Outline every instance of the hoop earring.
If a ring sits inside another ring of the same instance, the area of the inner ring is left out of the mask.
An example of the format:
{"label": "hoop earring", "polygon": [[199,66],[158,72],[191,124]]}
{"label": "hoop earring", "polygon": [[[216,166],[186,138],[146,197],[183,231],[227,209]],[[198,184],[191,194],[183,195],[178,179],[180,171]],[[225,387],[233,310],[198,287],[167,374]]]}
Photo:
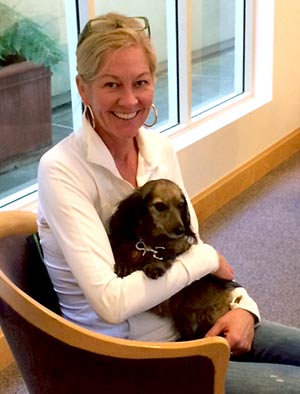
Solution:
{"label": "hoop earring", "polygon": [[85,110],[84,108],[85,115],[87,119],[90,123],[93,129],[95,129],[95,120],[93,112],[91,106],[87,105],[85,105]]}
{"label": "hoop earring", "polygon": [[151,106],[151,107],[153,111],[154,115],[154,119],[152,123],[150,124],[148,124],[144,123],[144,126],[148,128],[150,128],[154,126],[157,122],[158,118],[158,112],[156,107],[153,103]]}

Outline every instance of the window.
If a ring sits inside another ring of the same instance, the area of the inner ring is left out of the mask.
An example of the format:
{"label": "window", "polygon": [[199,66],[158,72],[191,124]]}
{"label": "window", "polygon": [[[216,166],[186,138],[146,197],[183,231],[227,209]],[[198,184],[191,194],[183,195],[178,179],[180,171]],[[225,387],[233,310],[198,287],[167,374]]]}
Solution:
{"label": "window", "polygon": [[[75,85],[76,66],[75,51],[78,32],[91,16],[110,11],[116,11],[133,16],[146,15],[151,25],[151,32],[159,63],[155,100],[160,117],[155,131],[166,133],[174,142],[176,149],[181,149],[270,100],[272,92],[272,50],[273,30],[272,9],[273,0],[256,2],[255,11],[253,5],[254,0],[176,0],[132,0],[128,3],[121,0],[48,0],[42,3],[35,0],[2,0],[1,3],[9,5],[18,12],[40,24],[45,32],[56,41],[64,57],[53,69],[51,80],[52,92],[50,140],[24,153],[20,152],[14,153],[9,159],[0,157],[0,208],[8,205],[14,200],[22,199],[25,194],[36,196],[36,176],[38,160],[43,152],[79,126],[81,115],[81,103]],[[20,135],[4,139],[5,143],[0,151],[5,153],[11,145],[15,146],[20,139]],[[255,33],[260,35],[253,46],[253,37],[254,15],[255,17]],[[13,99],[11,107],[18,113],[18,108],[15,103],[17,95]],[[4,133],[4,126],[0,119],[0,133]],[[44,124],[38,122],[38,130],[43,130]],[[35,142],[36,133],[28,138]],[[0,23],[0,45],[3,28]],[[12,115],[9,121],[13,123],[16,116]]]}
{"label": "window", "polygon": [[244,1],[226,0],[221,1],[217,0],[209,0],[203,1],[191,0],[191,7],[193,11],[191,14],[191,52],[192,86],[192,116],[199,114],[244,92],[244,33],[245,29],[244,12]]}
{"label": "window", "polygon": [[[19,199],[26,194],[36,192],[36,180],[37,164],[42,153],[72,131],[72,117],[70,111],[70,85],[64,0],[56,0],[41,2],[34,0],[1,0],[0,7],[0,99],[1,104],[0,115],[0,132],[1,136],[0,159],[0,207],[9,204],[11,200]],[[54,61],[46,64],[51,64],[51,72],[38,66],[32,67],[23,62],[6,66],[3,62],[7,52],[13,60],[17,57],[18,50],[24,58],[44,63],[49,53]],[[13,39],[13,45],[8,47],[9,38]],[[33,47],[39,49],[32,52]],[[41,48],[37,47],[41,42]]]}

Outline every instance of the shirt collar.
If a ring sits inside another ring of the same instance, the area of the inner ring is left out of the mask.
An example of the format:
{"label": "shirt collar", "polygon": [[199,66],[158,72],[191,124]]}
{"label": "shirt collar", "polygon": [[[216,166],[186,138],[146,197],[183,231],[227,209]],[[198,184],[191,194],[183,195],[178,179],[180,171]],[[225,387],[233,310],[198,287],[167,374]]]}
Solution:
{"label": "shirt collar", "polygon": [[[79,130],[80,135],[84,142],[86,149],[87,160],[108,169],[120,178],[120,175],[110,152],[99,135],[94,130],[84,115],[82,117],[82,124]],[[142,127],[137,134],[137,141],[140,157],[149,170],[157,167],[161,161],[162,153],[162,149],[161,144],[157,140],[158,136],[156,132],[146,130]]]}

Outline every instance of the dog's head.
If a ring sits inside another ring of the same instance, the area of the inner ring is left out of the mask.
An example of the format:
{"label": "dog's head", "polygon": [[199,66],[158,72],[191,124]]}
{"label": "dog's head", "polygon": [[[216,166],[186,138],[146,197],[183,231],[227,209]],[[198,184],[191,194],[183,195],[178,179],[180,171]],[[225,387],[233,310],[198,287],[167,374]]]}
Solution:
{"label": "dog's head", "polygon": [[131,195],[121,202],[111,221],[111,228],[113,232],[119,225],[119,232],[122,225],[120,222],[126,222],[126,231],[123,227],[123,233],[127,231],[128,236],[133,235],[146,241],[161,238],[176,239],[185,236],[194,236],[190,226],[190,218],[189,211],[186,199],[182,191],[174,182],[165,179],[151,180],[141,187],[136,189]]}

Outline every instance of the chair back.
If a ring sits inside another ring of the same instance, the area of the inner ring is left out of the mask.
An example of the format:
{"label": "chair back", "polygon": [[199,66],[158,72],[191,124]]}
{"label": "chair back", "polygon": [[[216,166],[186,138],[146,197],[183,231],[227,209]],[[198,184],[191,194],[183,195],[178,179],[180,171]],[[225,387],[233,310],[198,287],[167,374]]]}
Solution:
{"label": "chair back", "polygon": [[[60,309],[57,296],[54,289],[46,268],[39,253],[37,242],[37,234],[31,235],[25,235],[19,234],[0,239],[0,245],[1,267],[3,273],[12,280],[15,285],[40,303],[56,313],[60,315]],[[12,262],[16,262],[16,264],[12,264]]]}
{"label": "chair back", "polygon": [[[49,309],[54,305],[40,299],[40,292],[31,284],[36,281],[36,268],[30,268],[35,257],[26,235],[21,234],[0,238],[0,323],[30,394],[77,393],[99,393],[112,394],[122,392],[136,394],[148,394],[155,392],[223,394],[225,375],[229,357],[228,343],[222,338],[209,338],[195,341],[176,343],[159,343],[132,341],[105,336],[80,327],[68,321]],[[43,274],[41,280],[46,280]],[[49,306],[44,307],[43,302]]]}

